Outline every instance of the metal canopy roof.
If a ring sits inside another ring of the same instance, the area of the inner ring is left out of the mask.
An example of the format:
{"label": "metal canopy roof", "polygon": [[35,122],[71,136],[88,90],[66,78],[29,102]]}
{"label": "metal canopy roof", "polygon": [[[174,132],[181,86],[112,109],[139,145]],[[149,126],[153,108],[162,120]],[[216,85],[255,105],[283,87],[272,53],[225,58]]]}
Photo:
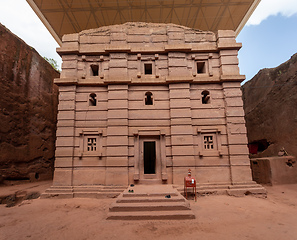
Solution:
{"label": "metal canopy roof", "polygon": [[61,45],[61,39],[64,34],[75,33],[88,29],[96,28],[109,25],[120,24],[127,22],[142,22],[165,23],[172,23],[185,26],[196,29],[214,31],[219,30],[232,29],[238,34],[241,30],[261,0],[26,0],[59,44]]}

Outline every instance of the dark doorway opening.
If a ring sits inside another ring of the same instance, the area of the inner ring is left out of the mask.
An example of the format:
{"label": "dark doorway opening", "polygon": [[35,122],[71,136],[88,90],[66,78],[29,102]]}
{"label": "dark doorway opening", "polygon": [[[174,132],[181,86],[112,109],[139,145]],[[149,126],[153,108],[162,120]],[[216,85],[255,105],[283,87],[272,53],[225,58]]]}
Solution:
{"label": "dark doorway opening", "polygon": [[268,139],[261,139],[263,140],[254,141],[248,144],[249,150],[249,151],[251,154],[255,154],[263,152],[268,148],[271,143],[266,140]]}
{"label": "dark doorway opening", "polygon": [[156,142],[154,141],[150,141],[152,142],[144,142],[144,174],[155,174],[156,172]]}

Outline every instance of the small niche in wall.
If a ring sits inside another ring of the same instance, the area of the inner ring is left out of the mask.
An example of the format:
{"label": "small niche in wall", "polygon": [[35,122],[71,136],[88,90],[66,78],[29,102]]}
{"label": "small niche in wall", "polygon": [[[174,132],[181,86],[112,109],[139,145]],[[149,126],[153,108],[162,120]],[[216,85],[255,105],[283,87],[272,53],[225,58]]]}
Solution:
{"label": "small niche in wall", "polygon": [[153,105],[153,97],[151,92],[146,92],[145,97],[145,105]]}
{"label": "small niche in wall", "polygon": [[91,93],[89,96],[89,106],[96,106],[97,101],[96,100],[96,94],[95,93]]}
{"label": "small niche in wall", "polygon": [[92,65],[90,65],[91,71],[91,76],[99,76],[99,66],[94,64]]}
{"label": "small niche in wall", "polygon": [[152,69],[153,71],[152,67],[152,63],[144,63],[144,71],[145,75],[152,75]]}
{"label": "small niche in wall", "polygon": [[198,61],[196,64],[197,70],[197,74],[205,74],[206,72],[206,66],[205,61]]}
{"label": "small niche in wall", "polygon": [[205,90],[201,93],[202,97],[202,104],[209,104],[210,102],[210,95],[209,91]]}

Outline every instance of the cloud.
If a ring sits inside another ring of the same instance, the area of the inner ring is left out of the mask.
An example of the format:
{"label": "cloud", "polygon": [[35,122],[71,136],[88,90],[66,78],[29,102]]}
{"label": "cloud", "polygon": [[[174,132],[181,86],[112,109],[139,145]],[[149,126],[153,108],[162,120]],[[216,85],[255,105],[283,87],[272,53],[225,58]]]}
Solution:
{"label": "cloud", "polygon": [[274,16],[280,14],[286,17],[290,17],[297,13],[297,1],[295,0],[261,0],[261,1],[257,8],[252,15],[247,23],[247,25],[257,25],[259,24],[270,16]]}
{"label": "cloud", "polygon": [[54,39],[34,12],[25,0],[11,0],[1,2],[0,11],[0,23],[2,24],[12,32],[27,43],[38,51],[41,56],[55,59],[60,66],[62,60],[56,52],[56,48],[58,45]]}

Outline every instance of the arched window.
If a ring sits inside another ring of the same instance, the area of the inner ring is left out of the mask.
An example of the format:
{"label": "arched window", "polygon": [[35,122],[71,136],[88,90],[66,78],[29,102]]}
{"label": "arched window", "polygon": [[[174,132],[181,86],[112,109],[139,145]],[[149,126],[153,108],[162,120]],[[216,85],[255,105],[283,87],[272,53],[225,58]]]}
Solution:
{"label": "arched window", "polygon": [[91,93],[89,96],[89,106],[96,106],[96,94],[95,93]]}
{"label": "arched window", "polygon": [[210,102],[210,95],[209,91],[205,90],[201,93],[202,95],[202,104],[209,104]]}
{"label": "arched window", "polygon": [[153,105],[153,96],[151,92],[146,92],[145,95],[145,105]]}

